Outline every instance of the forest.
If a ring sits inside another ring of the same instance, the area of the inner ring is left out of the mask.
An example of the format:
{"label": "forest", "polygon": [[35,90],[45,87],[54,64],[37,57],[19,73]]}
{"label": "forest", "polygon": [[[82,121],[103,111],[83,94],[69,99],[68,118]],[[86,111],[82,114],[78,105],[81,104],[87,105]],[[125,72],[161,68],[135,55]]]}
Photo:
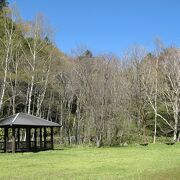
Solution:
{"label": "forest", "polygon": [[113,146],[133,143],[180,142],[180,136],[180,48],[173,46],[169,47],[165,47],[160,39],[155,40],[153,51],[149,52],[145,47],[138,45],[130,47],[120,58],[113,53],[95,54],[89,49],[77,49],[74,56],[68,55],[64,53],[57,47],[53,41],[53,30],[47,24],[43,15],[37,15],[30,21],[23,20],[16,8],[10,8],[5,0],[0,3],[0,118],[6,117],[21,112],[31,114],[58,123],[62,125],[61,129],[56,131],[56,135],[59,143],[64,144],[92,144],[98,147],[103,146]]}

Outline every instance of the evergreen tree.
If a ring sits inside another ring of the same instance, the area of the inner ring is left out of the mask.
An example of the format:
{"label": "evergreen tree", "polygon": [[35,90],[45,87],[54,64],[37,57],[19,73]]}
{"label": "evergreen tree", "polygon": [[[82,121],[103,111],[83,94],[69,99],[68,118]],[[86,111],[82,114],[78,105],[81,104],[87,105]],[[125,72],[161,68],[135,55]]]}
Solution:
{"label": "evergreen tree", "polygon": [[8,6],[9,2],[8,4],[7,0],[0,0],[0,10],[1,12],[3,8]]}

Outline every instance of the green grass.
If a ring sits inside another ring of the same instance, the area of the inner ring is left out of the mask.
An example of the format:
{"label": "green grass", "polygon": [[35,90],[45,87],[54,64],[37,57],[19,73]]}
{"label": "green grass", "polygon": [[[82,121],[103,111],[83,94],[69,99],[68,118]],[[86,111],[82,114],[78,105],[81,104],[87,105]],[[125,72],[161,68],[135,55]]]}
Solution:
{"label": "green grass", "polygon": [[103,148],[89,148],[85,147],[73,148],[67,148],[60,150],[49,151],[36,153],[18,153],[14,154],[8,153],[6,154],[0,153],[0,180],[5,180],[9,179],[18,180],[34,179],[32,180],[45,179],[55,180],[58,179],[95,179],[109,179],[107,180],[116,179],[152,179],[163,180],[180,179],[180,143],[172,146],[168,146],[164,144],[160,144],[156,145],[149,145],[148,147],[136,146],[123,147]]}

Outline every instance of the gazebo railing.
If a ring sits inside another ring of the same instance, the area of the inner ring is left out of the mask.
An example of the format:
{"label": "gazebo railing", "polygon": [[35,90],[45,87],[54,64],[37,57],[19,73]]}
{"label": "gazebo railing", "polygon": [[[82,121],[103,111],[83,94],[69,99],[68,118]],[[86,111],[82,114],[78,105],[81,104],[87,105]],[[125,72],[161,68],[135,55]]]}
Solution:
{"label": "gazebo railing", "polygon": [[46,149],[51,149],[51,141],[46,141]]}
{"label": "gazebo railing", "polygon": [[44,141],[42,141],[42,147],[40,147],[40,142],[37,142],[36,147],[35,146],[35,142],[33,141],[31,141],[31,149],[36,149],[36,150],[40,149],[44,150],[49,149],[51,149],[51,141],[46,141],[46,146],[45,148]]}
{"label": "gazebo railing", "polygon": [[27,148],[27,142],[25,141],[20,141],[19,144],[16,142],[16,149],[26,150]]}
{"label": "gazebo railing", "polygon": [[[44,141],[42,141],[42,147],[40,147],[40,143],[38,141],[35,148],[35,142],[33,141],[31,141],[30,144],[31,145],[30,150],[46,150],[51,149],[51,141],[46,141],[46,148],[44,145]],[[25,141],[20,141],[19,144],[16,140],[16,151],[27,151],[29,150],[27,144],[27,142]],[[10,141],[6,143],[6,151],[11,151],[12,149],[12,142]],[[4,150],[4,142],[0,141],[0,150]]]}
{"label": "gazebo railing", "polygon": [[4,150],[4,142],[0,142],[0,150]]}

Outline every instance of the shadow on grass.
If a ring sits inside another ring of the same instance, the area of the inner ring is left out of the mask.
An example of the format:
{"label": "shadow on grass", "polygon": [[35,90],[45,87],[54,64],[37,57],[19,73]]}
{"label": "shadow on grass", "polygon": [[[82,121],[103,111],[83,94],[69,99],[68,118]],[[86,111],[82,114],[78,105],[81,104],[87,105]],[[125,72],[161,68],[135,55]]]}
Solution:
{"label": "shadow on grass", "polygon": [[[51,150],[53,149],[41,150],[37,150],[23,151],[24,150],[20,151],[16,151],[15,153],[37,153],[42,152],[55,151],[59,151],[68,150],[68,148],[54,148],[56,149]],[[10,151],[6,152],[2,151],[0,151],[0,154],[4,154],[13,153]]]}

